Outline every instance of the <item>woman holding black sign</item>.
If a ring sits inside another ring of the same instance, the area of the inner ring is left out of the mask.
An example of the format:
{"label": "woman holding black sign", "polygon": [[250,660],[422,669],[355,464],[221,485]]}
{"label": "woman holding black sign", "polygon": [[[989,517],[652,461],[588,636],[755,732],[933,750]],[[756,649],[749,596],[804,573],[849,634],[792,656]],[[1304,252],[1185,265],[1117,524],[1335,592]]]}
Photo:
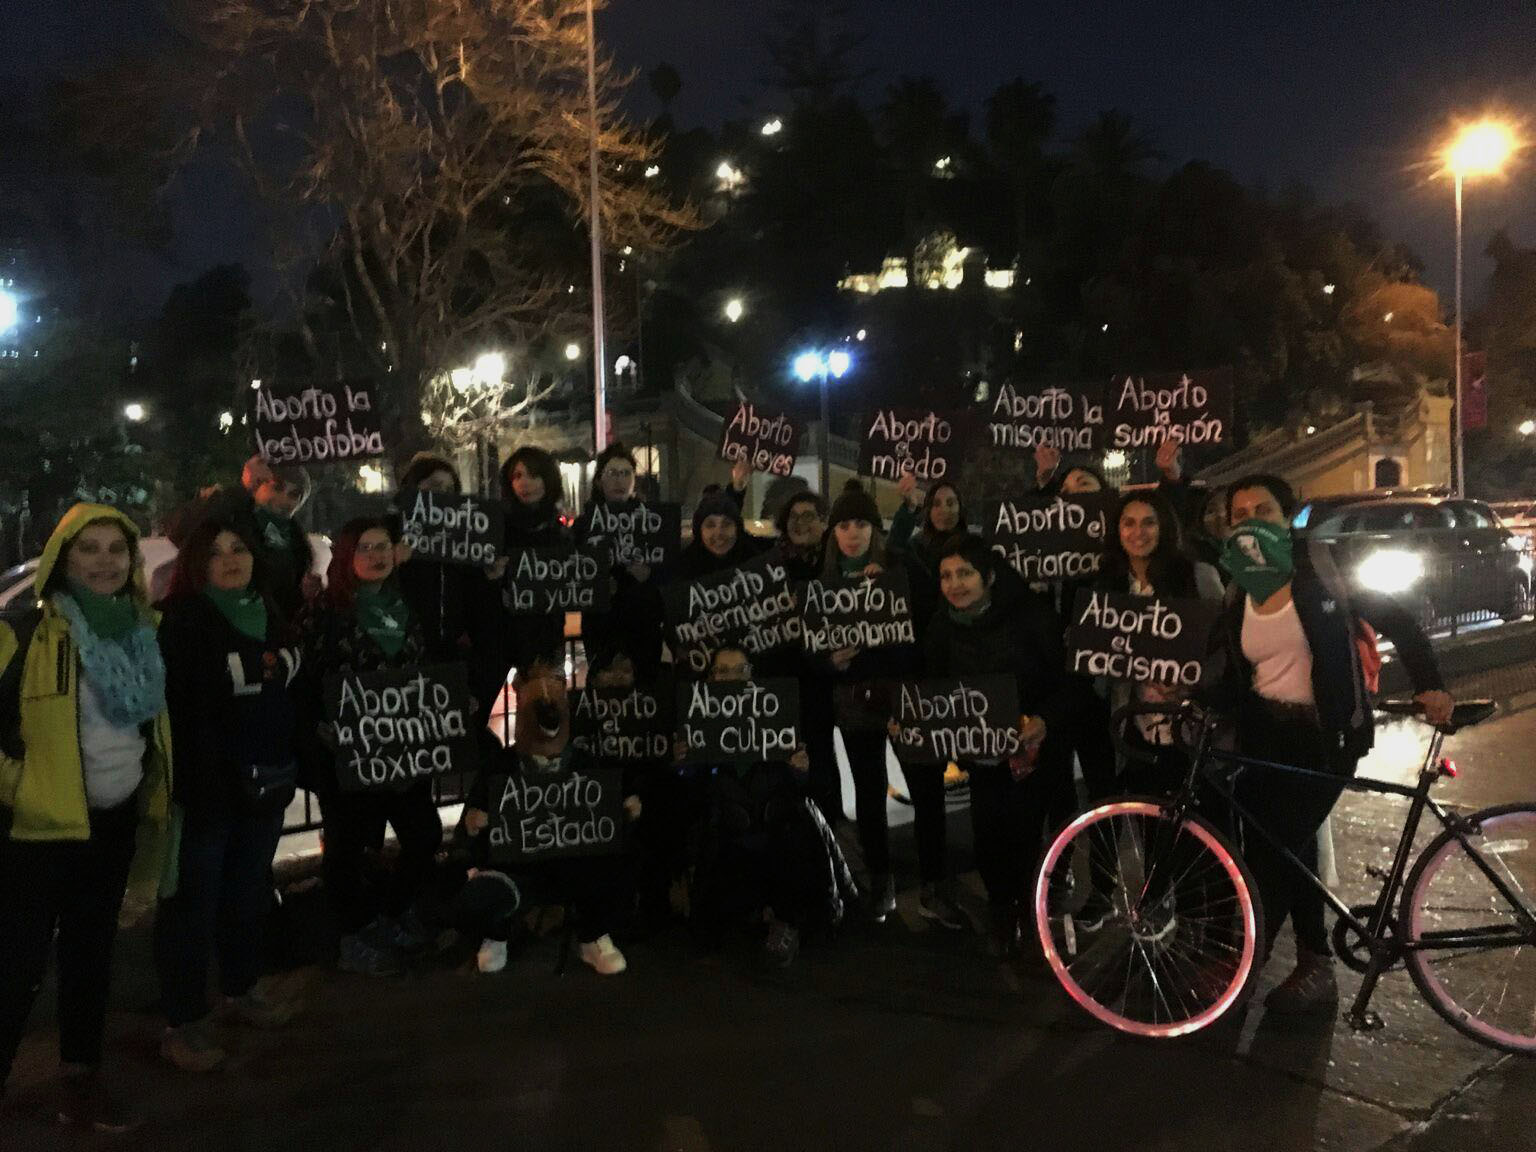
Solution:
{"label": "woman holding black sign", "polygon": [[[299,622],[304,654],[306,720],[301,731],[306,786],[317,794],[321,802],[324,844],[323,877],[327,895],[341,931],[340,968],[365,975],[390,975],[402,970],[405,952],[425,946],[429,937],[415,906],[431,881],[443,830],[427,778],[419,779],[403,791],[342,791],[338,787],[333,726],[323,721],[322,695],[327,676],[420,666],[427,660],[426,636],[402,594],[396,576],[397,520],[370,516],[348,522],[336,537],[325,593],[309,604]],[[386,823],[394,829],[401,850],[392,885],[375,892],[367,880],[366,854],[382,847]]]}
{"label": "woman holding black sign", "polygon": [[248,517],[215,507],[193,528],[179,551],[158,637],[166,665],[167,699],[179,757],[174,792],[180,831],[176,878],[169,895],[164,884],[155,929],[155,948],[168,1026],[161,1043],[162,1057],[183,1071],[210,1071],[226,1057],[214,1037],[206,984],[210,959],[217,954],[221,992],[233,1017],[255,1027],[278,1027],[291,1017],[295,1006],[270,998],[260,990],[266,917],[271,901],[270,867],[296,780],[294,681],[301,661],[295,638],[265,592],[256,524]]}
{"label": "woman holding black sign", "polygon": [[692,517],[693,537],[679,559],[679,579],[689,581],[736,567],[767,549],[768,543],[748,533],[743,520],[741,499],[734,488],[728,490],[712,484],[704,489]]}
{"label": "woman holding black sign", "polygon": [[[614,566],[615,589],[609,612],[583,614],[583,641],[590,660],[623,650],[634,662],[639,673],[646,678],[655,674],[660,664],[663,635],[664,608],[660,589],[666,574],[639,560]],[[621,443],[614,443],[598,455],[595,464],[593,488],[588,502],[574,526],[576,539],[584,545],[601,543],[603,537],[593,526],[599,511],[618,514],[633,513],[641,503],[636,494],[637,462],[633,453]]]}
{"label": "woman holding black sign", "polygon": [[1020,710],[1019,734],[1027,751],[1008,759],[962,764],[969,774],[975,854],[989,901],[993,939],[1003,954],[1017,953],[1022,941],[1034,938],[1028,886],[1041,852],[1048,807],[1070,772],[1070,752],[1042,742],[1061,721],[1070,702],[1059,619],[1045,596],[997,583],[999,557],[983,540],[968,536],[955,538],[944,548],[938,568],[945,605],[932,619],[922,648],[926,677],[1006,674],[1016,678]]}
{"label": "woman holding black sign", "polygon": [[[493,585],[484,572],[462,564],[453,564],[431,557],[412,554],[405,557],[395,574],[402,594],[422,627],[430,661],[439,662],[469,659],[487,607],[492,599]],[[447,459],[428,453],[417,453],[400,476],[395,503],[408,520],[411,505],[420,493],[458,497],[463,491],[457,470]]]}
{"label": "woman holding black sign", "polygon": [[[836,716],[853,778],[859,841],[870,876],[873,915],[880,921],[895,910],[895,888],[890,859],[886,805],[889,792],[887,737],[893,684],[916,665],[916,652],[899,644],[875,649],[845,648],[832,652],[829,662]],[[909,769],[905,774],[913,806],[921,886],[920,914],[952,930],[963,927],[964,920],[948,894],[944,799],[942,766]],[[833,585],[880,573],[889,563],[876,501],[856,481],[850,481],[833,505],[829,517],[832,527],[825,547],[820,578]]]}
{"label": "woman holding black sign", "polygon": [[[506,546],[508,550],[535,548],[570,549],[575,539],[560,515],[562,484],[556,460],[543,449],[525,445],[514,450],[501,469],[501,497],[506,516]],[[501,606],[496,663],[502,679],[511,668],[527,668],[537,657],[544,657],[564,667],[564,612],[541,615],[514,614],[504,587]]]}
{"label": "woman holding black sign", "polygon": [[924,495],[911,473],[904,473],[898,485],[904,501],[891,520],[889,546],[892,552],[901,554],[904,560],[911,594],[913,619],[919,638],[939,606],[938,566],[941,552],[955,534],[969,532],[958,489],[953,483],[938,481]]}

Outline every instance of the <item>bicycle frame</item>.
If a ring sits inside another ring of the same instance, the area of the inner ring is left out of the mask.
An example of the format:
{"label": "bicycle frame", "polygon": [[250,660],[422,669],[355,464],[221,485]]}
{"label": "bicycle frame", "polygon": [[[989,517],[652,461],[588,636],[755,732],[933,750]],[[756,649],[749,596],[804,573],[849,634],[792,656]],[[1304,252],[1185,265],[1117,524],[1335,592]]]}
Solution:
{"label": "bicycle frame", "polygon": [[[1536,937],[1536,920],[1467,837],[1475,828],[1454,812],[1447,810],[1429,794],[1435,781],[1449,774],[1440,760],[1445,734],[1434,729],[1415,787],[1353,777],[1341,779],[1338,775],[1241,755],[1214,745],[1215,719],[1206,718],[1183,784],[1169,801],[1176,822],[1195,805],[1197,784],[1203,779],[1232,808],[1245,831],[1256,833],[1298,870],[1334,910],[1368,945],[1371,959],[1347,1018],[1356,1030],[1381,1028],[1382,1021],[1367,1009],[1381,975],[1408,950],[1488,947],[1491,938],[1485,933],[1438,935],[1433,943],[1402,941],[1388,931],[1426,809],[1453,835],[1467,855],[1524,922],[1527,935],[1513,934],[1510,943]],[[1356,916],[1330,888],[1237,799],[1231,783],[1237,773],[1218,770],[1217,763],[1243,769],[1282,772],[1349,791],[1397,796],[1410,801],[1409,811],[1390,866],[1367,923]]]}

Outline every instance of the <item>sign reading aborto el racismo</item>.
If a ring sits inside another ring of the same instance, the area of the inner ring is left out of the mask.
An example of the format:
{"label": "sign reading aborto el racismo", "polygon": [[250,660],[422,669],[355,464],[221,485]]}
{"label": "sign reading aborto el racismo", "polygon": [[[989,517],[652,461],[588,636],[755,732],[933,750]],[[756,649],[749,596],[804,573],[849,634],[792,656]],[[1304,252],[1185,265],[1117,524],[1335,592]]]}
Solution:
{"label": "sign reading aborto el racismo", "polygon": [[1066,637],[1068,671],[1075,674],[1193,689],[1198,684],[1211,632],[1222,611],[1220,603],[1195,599],[1166,599],[1083,588],[1077,596]]}

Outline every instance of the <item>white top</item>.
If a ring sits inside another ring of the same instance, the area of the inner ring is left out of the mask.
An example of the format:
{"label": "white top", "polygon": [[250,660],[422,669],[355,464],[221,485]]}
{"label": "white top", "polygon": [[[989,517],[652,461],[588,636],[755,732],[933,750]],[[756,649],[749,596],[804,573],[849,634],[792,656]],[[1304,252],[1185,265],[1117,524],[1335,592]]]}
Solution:
{"label": "white top", "polygon": [[130,798],[143,779],[146,742],[138,727],[113,725],[103,714],[97,693],[83,672],[79,676],[79,735],[85,787],[89,807],[95,809],[111,808],[121,804]]}
{"label": "white top", "polygon": [[1293,601],[1287,602],[1282,610],[1269,614],[1258,613],[1250,596],[1246,597],[1240,644],[1244,655],[1253,668],[1253,689],[1259,696],[1272,701],[1290,704],[1315,704],[1312,681],[1312,654]]}

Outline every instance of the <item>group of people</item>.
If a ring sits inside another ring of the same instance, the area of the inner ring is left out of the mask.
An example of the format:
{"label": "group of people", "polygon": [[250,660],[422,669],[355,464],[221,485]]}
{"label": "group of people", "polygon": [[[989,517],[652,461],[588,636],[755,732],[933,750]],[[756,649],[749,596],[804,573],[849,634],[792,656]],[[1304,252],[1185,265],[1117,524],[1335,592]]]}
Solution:
{"label": "group of people", "polygon": [[[51,952],[58,972],[61,1119],[121,1131],[134,1117],[99,1075],[113,938],[127,891],[153,894],[166,1061],[186,1071],[211,1070],[225,1061],[221,1026],[282,1027],[299,1010],[262,980],[272,863],[286,808],[300,786],[318,797],[324,824],[323,883],[339,936],[338,966],[371,977],[396,974],[451,927],[478,940],[481,970],[503,967],[528,902],[564,904],[582,962],[605,975],[627,967],[613,936],[637,921],[655,929],[682,910],[707,929],[753,924],[772,963],[793,963],[805,930],[836,925],[858,895],[876,920],[895,911],[898,888],[887,823],[892,692],[902,679],[993,674],[1015,679],[1020,754],[955,766],[968,777],[975,860],[988,900],[989,937],[1001,955],[1037,953],[1030,886],[1046,832],[1087,796],[1176,788],[1187,766],[1166,720],[1139,716],[1126,739],[1144,754],[1122,763],[1110,738],[1111,711],[1125,701],[1172,702],[1170,689],[1069,675],[1063,655],[1064,618],[1077,589],[1030,586],[969,526],[957,487],[901,482],[902,505],[888,527],[872,494],[853,482],[834,498],[799,489],[776,508],[774,539],[750,534],[743,519],[744,466],[700,497],[675,571],[616,565],[610,609],[582,618],[588,686],[625,691],[668,674],[662,586],[726,571],[770,550],[792,580],[847,581],[899,567],[910,585],[915,644],[819,654],[718,647],[705,675],[717,683],[787,676],[800,681],[800,747],[781,764],[683,764],[681,755],[623,766],[625,852],[514,870],[487,851],[494,801],[482,772],[448,841],[428,779],[396,791],[345,791],[336,786],[336,731],[324,716],[321,686],[333,675],[461,661],[467,666],[486,768],[531,780],[601,761],[571,739],[563,616],[511,612],[504,563],[483,570],[410,555],[396,514],[354,518],[335,532],[324,578],[293,515],[308,491],[304,473],[251,460],[238,489],[208,493],[177,519],[175,569],[152,607],[132,520],[105,505],[78,504],[54,528],[36,573],[37,608],[0,626],[0,1086],[4,1083]],[[1210,499],[1179,476],[1177,449],[1163,449],[1163,483],[1118,495],[1095,586],[1132,595],[1214,599],[1224,604],[1201,691],[1232,715],[1244,750],[1293,758],[1346,779],[1372,742],[1360,649],[1362,619],[1393,640],[1432,721],[1450,715],[1431,649],[1409,613],[1364,589],[1341,600],[1331,565],[1289,535],[1293,493],[1278,477],[1251,475]],[[555,460],[537,447],[519,447],[500,470],[508,548],[602,546],[595,510],[625,512],[636,505],[636,458],[617,444],[598,455],[589,505],[568,524]],[[1257,843],[1248,849],[1272,941],[1291,919],[1300,962],[1269,1000],[1277,1010],[1308,1011],[1337,1001],[1322,910],[1283,855]],[[915,827],[918,914],[946,931],[967,927],[946,839],[946,765],[904,767]],[[1248,800],[1305,863],[1339,791],[1269,780],[1253,781]],[[1102,474],[1040,449],[1035,480],[1042,498],[1108,490]],[[421,454],[399,476],[400,496],[461,490],[449,461]],[[844,857],[838,737],[852,778],[861,887]],[[1069,900],[1080,932],[1095,932],[1117,909],[1093,885]],[[499,737],[490,719],[512,668],[514,705]],[[387,827],[399,845],[389,868],[377,867]],[[1229,527],[1243,528],[1244,555],[1223,544]]]}

